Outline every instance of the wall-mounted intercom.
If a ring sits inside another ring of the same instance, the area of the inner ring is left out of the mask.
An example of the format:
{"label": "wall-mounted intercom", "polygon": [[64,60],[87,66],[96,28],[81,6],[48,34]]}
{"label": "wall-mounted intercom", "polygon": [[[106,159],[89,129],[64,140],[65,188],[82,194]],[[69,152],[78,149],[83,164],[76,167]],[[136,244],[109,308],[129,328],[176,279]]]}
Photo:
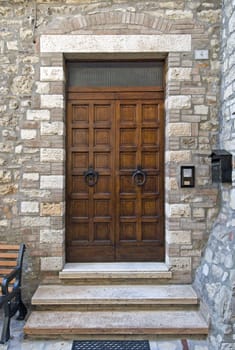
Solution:
{"label": "wall-mounted intercom", "polygon": [[181,187],[194,187],[195,185],[195,166],[181,166]]}
{"label": "wall-mounted intercom", "polygon": [[210,156],[211,157],[212,165],[212,182],[217,183],[232,183],[232,154],[224,150],[214,150]]}

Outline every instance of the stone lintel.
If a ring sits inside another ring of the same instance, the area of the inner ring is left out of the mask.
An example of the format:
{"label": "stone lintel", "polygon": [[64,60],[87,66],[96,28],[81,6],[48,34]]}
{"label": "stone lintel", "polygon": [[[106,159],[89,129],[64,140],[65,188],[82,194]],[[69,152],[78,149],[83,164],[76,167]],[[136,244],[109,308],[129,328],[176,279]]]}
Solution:
{"label": "stone lintel", "polygon": [[178,35],[174,34],[170,35],[162,34],[164,35],[42,35],[40,39],[40,49],[41,53],[52,53],[56,52],[71,53],[121,53],[150,52],[154,53],[165,52],[176,52],[191,51],[191,34]]}

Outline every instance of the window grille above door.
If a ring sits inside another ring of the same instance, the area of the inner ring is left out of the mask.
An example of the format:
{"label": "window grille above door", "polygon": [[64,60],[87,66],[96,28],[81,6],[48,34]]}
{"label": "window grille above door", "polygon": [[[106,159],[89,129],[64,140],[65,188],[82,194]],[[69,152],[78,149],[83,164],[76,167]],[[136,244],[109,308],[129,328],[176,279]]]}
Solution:
{"label": "window grille above door", "polygon": [[68,62],[67,66],[68,74],[68,86],[71,87],[104,87],[149,87],[155,86],[163,87],[163,72],[164,63],[161,61],[124,61],[90,61]]}

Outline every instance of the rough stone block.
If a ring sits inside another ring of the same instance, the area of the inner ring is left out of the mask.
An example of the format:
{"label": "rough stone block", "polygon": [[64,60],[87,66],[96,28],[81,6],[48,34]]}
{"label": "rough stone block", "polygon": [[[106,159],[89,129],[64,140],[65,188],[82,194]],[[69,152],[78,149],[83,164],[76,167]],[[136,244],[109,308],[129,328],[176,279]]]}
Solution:
{"label": "rough stone block", "polygon": [[193,217],[196,218],[205,218],[205,209],[203,208],[193,208]]}
{"label": "rough stone block", "polygon": [[11,182],[12,176],[12,175],[11,171],[1,170],[0,171],[0,182],[1,184],[6,183],[7,183]]}
{"label": "rough stone block", "polygon": [[210,24],[214,24],[219,22],[220,20],[221,10],[212,10],[208,9],[210,10],[205,10],[201,11],[198,13],[198,17],[200,20]]}
{"label": "rough stone block", "polygon": [[62,257],[42,257],[41,260],[41,271],[58,271],[62,269],[63,265],[63,261]]}
{"label": "rough stone block", "polygon": [[179,186],[176,178],[171,178],[167,177],[165,180],[166,184],[166,188],[169,190],[173,191],[174,190],[178,190],[179,188]]}
{"label": "rough stone block", "polygon": [[48,94],[50,91],[50,86],[49,82],[36,82],[36,92],[39,94]]}
{"label": "rough stone block", "polygon": [[31,95],[32,92],[33,80],[31,76],[26,75],[24,76],[16,76],[13,80],[13,82],[11,88],[13,94],[18,95]]}
{"label": "rough stone block", "polygon": [[7,142],[3,143],[0,143],[0,148],[1,152],[8,153],[12,153],[13,149],[13,143]]}
{"label": "rough stone block", "polygon": [[7,44],[7,49],[10,50],[18,50],[18,42],[16,41],[8,41]]}
{"label": "rough stone block", "polygon": [[207,115],[209,110],[208,106],[202,105],[195,105],[194,108],[195,114],[203,115]]}
{"label": "rough stone block", "polygon": [[26,216],[21,218],[21,226],[24,227],[49,227],[50,225],[50,218],[45,217],[31,216]]}
{"label": "rough stone block", "polygon": [[9,223],[8,220],[0,220],[0,227],[7,227]]}
{"label": "rough stone block", "polygon": [[209,270],[209,268],[208,264],[205,263],[202,268],[202,272],[204,276],[208,276],[210,268]]}
{"label": "rough stone block", "polygon": [[180,19],[178,20],[192,19],[193,17],[193,12],[191,11],[178,10],[174,9],[175,10],[166,10],[166,14],[167,18],[174,20],[175,18],[175,20]]}
{"label": "rough stone block", "polygon": [[15,193],[17,193],[18,189],[18,184],[8,184],[4,185],[0,185],[0,195],[3,196],[7,195],[11,195]]}

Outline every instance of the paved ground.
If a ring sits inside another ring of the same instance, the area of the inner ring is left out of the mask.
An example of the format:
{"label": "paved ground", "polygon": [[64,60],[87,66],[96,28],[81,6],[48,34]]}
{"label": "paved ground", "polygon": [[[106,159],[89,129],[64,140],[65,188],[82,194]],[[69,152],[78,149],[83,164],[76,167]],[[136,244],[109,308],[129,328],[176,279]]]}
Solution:
{"label": "paved ground", "polygon": [[[72,346],[72,341],[68,340],[61,341],[55,340],[45,340],[47,341],[39,340],[34,340],[24,339],[23,333],[23,329],[24,321],[16,321],[14,318],[11,323],[11,339],[6,344],[0,345],[0,350],[71,350]],[[183,340],[163,339],[159,340],[155,339],[150,339],[150,346],[151,350],[208,350],[208,346],[207,346],[205,341],[192,340],[182,341]],[[1,320],[0,323],[1,326]]]}

